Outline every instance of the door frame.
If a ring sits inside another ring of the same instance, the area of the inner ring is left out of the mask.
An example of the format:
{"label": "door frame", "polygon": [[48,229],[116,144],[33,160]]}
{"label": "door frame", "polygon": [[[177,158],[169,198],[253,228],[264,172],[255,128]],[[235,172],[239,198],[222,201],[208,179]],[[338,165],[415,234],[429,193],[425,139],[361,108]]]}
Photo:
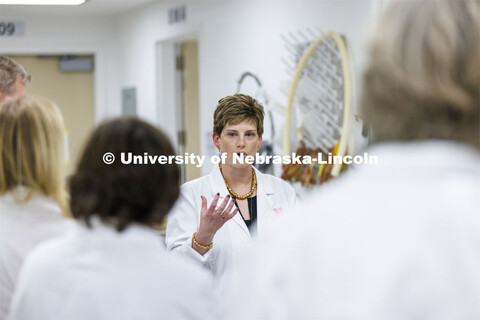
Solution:
{"label": "door frame", "polygon": [[[157,93],[157,123],[170,138],[176,151],[180,154],[184,154],[183,146],[180,146],[178,134],[183,128],[183,113],[181,77],[180,73],[176,68],[175,61],[179,46],[186,41],[196,41],[200,48],[199,33],[196,31],[191,31],[163,40],[157,41],[155,45],[156,71]],[[182,164],[181,170],[182,184],[185,180],[185,168]],[[199,91],[199,103],[201,93]]]}

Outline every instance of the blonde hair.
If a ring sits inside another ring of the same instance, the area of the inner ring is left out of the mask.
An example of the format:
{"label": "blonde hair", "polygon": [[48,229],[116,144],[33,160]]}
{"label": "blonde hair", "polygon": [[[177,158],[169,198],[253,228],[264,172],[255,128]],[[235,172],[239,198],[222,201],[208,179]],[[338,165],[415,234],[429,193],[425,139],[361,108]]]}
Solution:
{"label": "blonde hair", "polygon": [[[7,101],[0,103],[0,195],[11,191],[17,202],[27,202],[35,192],[48,196],[54,197],[65,212],[66,206],[66,196],[63,172],[64,162],[63,146],[64,140],[64,127],[63,118],[59,109],[54,103],[46,99],[26,96],[22,98]],[[27,192],[19,192],[19,187]]]}
{"label": "blonde hair", "polygon": [[242,94],[236,94],[222,98],[219,102],[214,113],[214,123],[213,130],[219,137],[223,129],[227,125],[235,125],[245,120],[252,121],[256,126],[258,135],[262,137],[263,133],[264,110],[261,104],[257,100],[250,96]]}
{"label": "blonde hair", "polygon": [[479,125],[479,116],[480,104],[479,100],[480,40],[480,1],[447,0],[437,1],[424,0],[391,2],[381,16],[370,40],[370,63],[364,74],[363,92],[360,107],[364,118],[371,125],[375,140],[406,140],[443,139],[459,141],[480,148]]}

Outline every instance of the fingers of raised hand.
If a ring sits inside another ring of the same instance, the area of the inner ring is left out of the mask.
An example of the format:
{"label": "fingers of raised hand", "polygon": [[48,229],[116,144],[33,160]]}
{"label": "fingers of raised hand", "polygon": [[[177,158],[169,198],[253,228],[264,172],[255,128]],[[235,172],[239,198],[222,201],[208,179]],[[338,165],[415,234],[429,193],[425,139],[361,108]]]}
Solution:
{"label": "fingers of raised hand", "polygon": [[230,199],[230,195],[227,195],[221,204],[214,212],[222,216],[223,215],[229,212],[230,211],[226,212],[225,213],[225,209]]}
{"label": "fingers of raised hand", "polygon": [[239,209],[238,208],[234,208],[236,209],[234,210],[230,213],[228,215],[224,216],[225,220],[225,222],[231,219],[237,214]]}
{"label": "fingers of raised hand", "polygon": [[235,199],[233,197],[231,202],[230,200],[230,204],[229,202],[227,209],[226,207],[225,212],[227,214],[231,212],[233,207],[235,203]]}
{"label": "fingers of raised hand", "polygon": [[212,202],[206,210],[207,204],[206,198],[202,196],[202,212],[205,212],[205,215],[211,219],[223,221],[225,222],[232,218],[238,211],[238,209],[232,210],[236,201],[229,195],[226,196],[218,207],[217,206],[218,201],[220,197],[219,193],[217,193],[214,198]]}
{"label": "fingers of raised hand", "polygon": [[220,196],[220,195],[221,194],[217,193],[214,198],[210,206],[209,205],[208,211],[209,213],[213,213],[214,212],[218,202],[218,200]]}
{"label": "fingers of raised hand", "polygon": [[207,199],[203,196],[201,196],[202,203],[201,206],[201,210],[202,212],[206,212],[207,210]]}
{"label": "fingers of raised hand", "polygon": [[236,208],[232,211],[233,206],[234,208],[235,201],[233,198],[228,205],[226,209],[224,209],[221,215],[221,218],[226,221],[225,222],[229,220],[238,212],[238,208]]}

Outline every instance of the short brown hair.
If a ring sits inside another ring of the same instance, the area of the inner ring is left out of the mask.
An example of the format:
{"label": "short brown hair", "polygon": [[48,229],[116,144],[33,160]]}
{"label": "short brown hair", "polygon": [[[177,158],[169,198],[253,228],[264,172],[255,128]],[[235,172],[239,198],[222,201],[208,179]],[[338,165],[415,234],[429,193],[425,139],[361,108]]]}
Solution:
{"label": "short brown hair", "polygon": [[[118,231],[122,231],[134,222],[146,225],[160,224],[179,196],[179,167],[174,164],[145,164],[141,165],[123,164],[121,160],[121,154],[130,152],[134,155],[174,155],[174,150],[168,138],[162,131],[143,121],[133,118],[121,118],[104,123],[99,126],[90,137],[82,154],[76,171],[69,181],[71,197],[71,211],[74,217],[84,221],[89,227],[91,216],[98,216],[103,222],[114,226]],[[112,164],[108,165],[103,162],[103,155],[109,151],[118,159]]]}
{"label": "short brown hair", "polygon": [[53,102],[45,98],[26,96],[21,98],[5,101],[0,104],[0,195],[14,190],[20,186],[26,187],[28,192],[24,194],[13,194],[16,200],[20,202],[28,201],[34,192],[54,197],[62,208],[66,209],[66,195],[63,172],[64,164],[64,125],[63,118],[59,109]]}
{"label": "short brown hair", "polygon": [[1,92],[7,95],[10,95],[14,93],[15,88],[14,84],[18,76],[22,76],[23,83],[30,81],[31,77],[25,68],[20,64],[14,60],[8,57],[4,56],[0,56],[0,92]]}
{"label": "short brown hair", "polygon": [[443,139],[459,141],[480,148],[479,125],[480,96],[479,92],[480,26],[480,1],[459,1],[455,0],[435,1],[402,1],[392,2],[382,14],[372,35],[370,46],[370,63],[364,75],[363,91],[360,108],[366,121],[371,125],[375,140],[406,140]]}
{"label": "short brown hair", "polygon": [[214,113],[214,121],[213,130],[219,137],[225,126],[230,124],[235,125],[245,120],[252,120],[256,125],[258,135],[262,137],[263,133],[264,110],[262,105],[255,99],[250,96],[242,94],[236,94],[222,98],[219,102]]}

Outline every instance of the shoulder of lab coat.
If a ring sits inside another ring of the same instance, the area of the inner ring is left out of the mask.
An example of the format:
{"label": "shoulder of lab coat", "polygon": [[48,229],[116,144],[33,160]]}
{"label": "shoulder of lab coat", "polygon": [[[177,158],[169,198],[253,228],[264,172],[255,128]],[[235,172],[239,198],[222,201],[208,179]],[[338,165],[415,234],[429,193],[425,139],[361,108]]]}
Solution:
{"label": "shoulder of lab coat", "polygon": [[[212,288],[212,278],[208,273],[203,272],[184,260],[166,253],[157,233],[145,226],[134,225],[119,233],[111,227],[103,225],[97,219],[92,230],[82,224],[78,224],[75,232],[67,236],[46,242],[35,249],[27,258],[21,272],[9,319],[80,319],[151,318],[156,317],[202,319],[218,319],[217,295]],[[123,288],[118,291],[118,285]],[[98,279],[91,281],[85,279]]]}
{"label": "shoulder of lab coat", "polygon": [[27,255],[36,245],[53,238],[67,234],[73,229],[73,220],[65,217],[57,203],[53,198],[42,195],[38,193],[34,193],[31,199],[25,203],[18,203],[13,196],[16,193],[22,194],[29,191],[23,187],[18,187],[12,192],[8,192],[0,196],[0,320],[6,317],[17,279],[19,271],[24,259]]}

